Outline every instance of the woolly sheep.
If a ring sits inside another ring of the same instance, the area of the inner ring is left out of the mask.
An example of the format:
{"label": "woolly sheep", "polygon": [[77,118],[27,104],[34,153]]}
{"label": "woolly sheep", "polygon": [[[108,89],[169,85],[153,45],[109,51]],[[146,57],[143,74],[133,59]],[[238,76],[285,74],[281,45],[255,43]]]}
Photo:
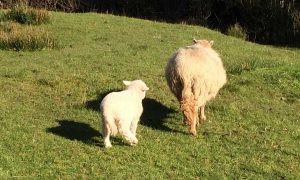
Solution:
{"label": "woolly sheep", "polygon": [[136,133],[137,125],[140,119],[140,117],[143,111],[142,100],[145,98],[146,92],[149,88],[146,85],[142,80],[135,80],[133,81],[122,81],[126,86],[125,90],[118,92],[114,92],[110,93],[106,96],[105,96],[100,105],[101,114],[102,118],[102,135],[104,139],[104,143],[107,148],[112,146],[109,137],[111,135],[115,135],[119,132],[131,145],[135,145],[138,143],[138,139],[136,137]]}
{"label": "woolly sheep", "polygon": [[199,110],[200,114],[201,124],[203,124],[206,117],[204,113],[204,109],[207,102],[216,96],[219,90],[226,82],[226,74],[221,60],[217,52],[212,49],[213,41],[201,40],[197,40],[193,39],[194,44],[180,49],[172,55],[165,69],[165,74],[168,85],[173,94],[174,94],[180,103],[180,107],[183,114],[185,123],[190,126],[189,132],[196,136],[196,128],[199,124]]}

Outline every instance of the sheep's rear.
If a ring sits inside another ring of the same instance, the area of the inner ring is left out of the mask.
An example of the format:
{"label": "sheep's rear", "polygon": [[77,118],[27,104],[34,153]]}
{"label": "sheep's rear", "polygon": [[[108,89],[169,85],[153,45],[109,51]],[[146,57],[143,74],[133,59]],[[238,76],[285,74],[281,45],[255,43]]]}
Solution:
{"label": "sheep's rear", "polygon": [[182,111],[184,116],[184,120],[186,124],[190,125],[190,132],[194,135],[196,135],[196,127],[199,122],[199,117],[198,117],[200,109],[202,108],[201,112],[201,119],[203,123],[205,118],[204,111],[205,103],[216,96],[219,90],[226,82],[226,73],[223,66],[222,62],[218,54],[209,46],[205,46],[202,44],[196,42],[193,46],[189,46],[185,48],[180,48],[170,59],[167,65],[166,69],[165,74],[169,88],[176,97],[180,103],[180,107]]}

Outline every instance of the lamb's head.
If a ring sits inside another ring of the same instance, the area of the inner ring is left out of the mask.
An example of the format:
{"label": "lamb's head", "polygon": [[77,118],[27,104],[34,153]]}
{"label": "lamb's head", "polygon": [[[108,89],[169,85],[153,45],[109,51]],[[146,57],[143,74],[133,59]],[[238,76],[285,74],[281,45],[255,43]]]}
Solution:
{"label": "lamb's head", "polygon": [[210,41],[203,39],[205,40],[196,40],[194,37],[193,42],[196,46],[197,45],[201,46],[205,48],[211,48],[214,43],[214,41]]}
{"label": "lamb's head", "polygon": [[127,81],[124,80],[123,82],[126,86],[126,89],[131,90],[135,90],[142,99],[144,99],[146,94],[146,91],[149,90],[149,89],[145,83],[141,80]]}

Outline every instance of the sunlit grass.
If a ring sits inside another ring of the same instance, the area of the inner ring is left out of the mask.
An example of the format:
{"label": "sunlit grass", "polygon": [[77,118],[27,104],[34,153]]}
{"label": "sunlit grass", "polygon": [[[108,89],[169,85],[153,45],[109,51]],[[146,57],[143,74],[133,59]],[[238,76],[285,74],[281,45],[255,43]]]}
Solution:
{"label": "sunlit grass", "polygon": [[[174,25],[94,13],[78,14],[53,13],[52,23],[40,26],[59,39],[64,48],[34,52],[26,51],[19,52],[0,50],[0,134],[1,138],[0,149],[0,177],[83,179],[97,178],[118,179],[213,179],[227,178],[234,179],[298,179],[300,175],[299,153],[300,141],[300,78],[300,49],[278,48],[254,44],[223,35],[220,33],[196,26]],[[190,45],[193,38],[215,40],[215,49],[219,52],[227,70],[229,80],[216,99],[207,105],[207,120],[204,126],[199,128],[197,137],[190,137],[187,127],[183,125],[178,103],[169,90],[164,77],[164,68],[169,58],[179,47]],[[144,103],[144,113],[138,129],[139,144],[135,147],[131,147],[118,136],[112,140],[113,148],[106,150],[103,146],[103,141],[100,135],[99,114],[98,110],[101,99],[107,92],[123,89],[122,80],[132,80],[141,78],[150,88]]]}

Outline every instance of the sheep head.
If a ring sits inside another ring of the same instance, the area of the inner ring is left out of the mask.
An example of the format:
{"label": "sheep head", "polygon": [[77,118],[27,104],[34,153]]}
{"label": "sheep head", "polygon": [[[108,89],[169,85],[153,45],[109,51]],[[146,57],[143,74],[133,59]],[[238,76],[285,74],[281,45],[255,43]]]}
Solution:
{"label": "sheep head", "polygon": [[128,81],[124,80],[123,82],[126,86],[126,89],[129,90],[135,90],[142,99],[144,99],[146,94],[146,91],[150,90],[149,89],[145,83],[141,80]]}
{"label": "sheep head", "polygon": [[205,48],[211,48],[214,43],[214,41],[210,41],[203,39],[205,40],[196,40],[194,37],[193,42],[194,44],[199,45]]}

